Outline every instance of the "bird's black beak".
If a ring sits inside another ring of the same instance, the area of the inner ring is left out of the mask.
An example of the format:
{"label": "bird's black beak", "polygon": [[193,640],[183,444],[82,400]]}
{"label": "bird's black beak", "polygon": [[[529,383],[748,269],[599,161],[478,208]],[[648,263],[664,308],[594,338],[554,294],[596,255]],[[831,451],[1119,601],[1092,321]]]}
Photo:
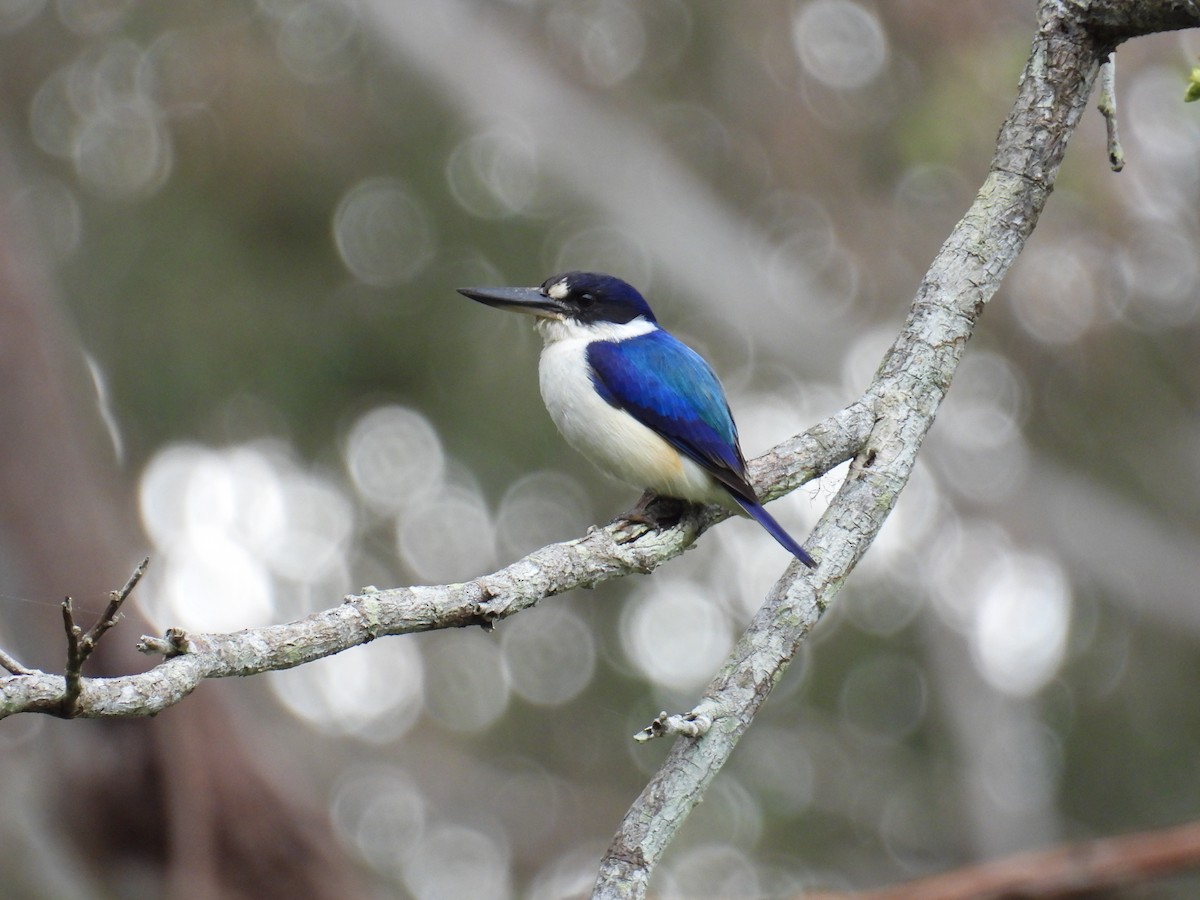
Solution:
{"label": "bird's black beak", "polygon": [[489,287],[487,288],[459,288],[458,292],[471,299],[496,308],[525,313],[544,318],[561,318],[563,311],[563,303],[546,295],[539,287]]}

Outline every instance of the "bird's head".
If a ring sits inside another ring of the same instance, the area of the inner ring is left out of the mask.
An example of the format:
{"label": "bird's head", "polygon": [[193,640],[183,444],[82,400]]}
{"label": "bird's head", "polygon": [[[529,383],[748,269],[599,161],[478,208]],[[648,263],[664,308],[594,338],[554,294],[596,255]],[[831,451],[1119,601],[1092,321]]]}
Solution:
{"label": "bird's head", "polygon": [[573,271],[551,277],[538,287],[459,288],[459,293],[477,301],[498,308],[521,312],[539,317],[587,326],[607,323],[621,325],[640,318],[653,325],[656,320],[646,301],[635,288],[618,278],[604,274]]}

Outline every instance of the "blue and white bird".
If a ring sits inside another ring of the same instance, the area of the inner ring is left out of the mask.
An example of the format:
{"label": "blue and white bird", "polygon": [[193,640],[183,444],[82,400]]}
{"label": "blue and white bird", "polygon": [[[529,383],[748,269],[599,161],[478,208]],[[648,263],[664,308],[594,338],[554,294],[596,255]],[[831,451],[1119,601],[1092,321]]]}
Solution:
{"label": "blue and white bird", "polygon": [[602,470],[630,484],[663,496],[698,503],[716,503],[744,512],[758,521],[776,540],[806,566],[815,567],[814,560],[763,507],[749,479],[736,428],[723,388],[707,361],[660,326],[643,296],[628,283],[606,274],[571,272],[551,277],[539,287],[459,288],[461,294],[490,306],[537,316],[536,326],[545,341],[538,368],[541,394],[551,416],[565,440]]}

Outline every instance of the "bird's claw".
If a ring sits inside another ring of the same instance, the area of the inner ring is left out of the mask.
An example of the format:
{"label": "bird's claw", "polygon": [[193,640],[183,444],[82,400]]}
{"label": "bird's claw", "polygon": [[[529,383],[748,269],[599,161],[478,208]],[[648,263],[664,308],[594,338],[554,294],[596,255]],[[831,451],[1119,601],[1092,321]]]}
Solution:
{"label": "bird's claw", "polygon": [[662,497],[650,491],[646,491],[632,509],[615,520],[618,543],[627,543],[637,540],[650,532],[673,526],[679,522],[683,513],[683,502],[674,499]]}
{"label": "bird's claw", "polygon": [[655,529],[653,524],[640,518],[634,519],[622,517],[614,521],[616,543],[621,544],[632,543]]}

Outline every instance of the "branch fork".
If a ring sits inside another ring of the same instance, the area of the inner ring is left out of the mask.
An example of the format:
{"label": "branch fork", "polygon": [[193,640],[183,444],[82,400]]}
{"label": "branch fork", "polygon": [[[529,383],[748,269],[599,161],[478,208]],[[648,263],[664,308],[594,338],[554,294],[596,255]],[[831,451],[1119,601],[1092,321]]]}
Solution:
{"label": "branch fork", "polygon": [[72,597],[66,596],[62,604],[62,615],[67,641],[67,661],[64,675],[65,685],[57,712],[62,718],[75,718],[79,713],[79,699],[82,692],[82,667],[94,651],[100,640],[121,618],[121,607],[143,576],[150,562],[147,556],[135,569],[122,589],[110,592],[109,602],[97,622],[86,632],[75,623]]}

